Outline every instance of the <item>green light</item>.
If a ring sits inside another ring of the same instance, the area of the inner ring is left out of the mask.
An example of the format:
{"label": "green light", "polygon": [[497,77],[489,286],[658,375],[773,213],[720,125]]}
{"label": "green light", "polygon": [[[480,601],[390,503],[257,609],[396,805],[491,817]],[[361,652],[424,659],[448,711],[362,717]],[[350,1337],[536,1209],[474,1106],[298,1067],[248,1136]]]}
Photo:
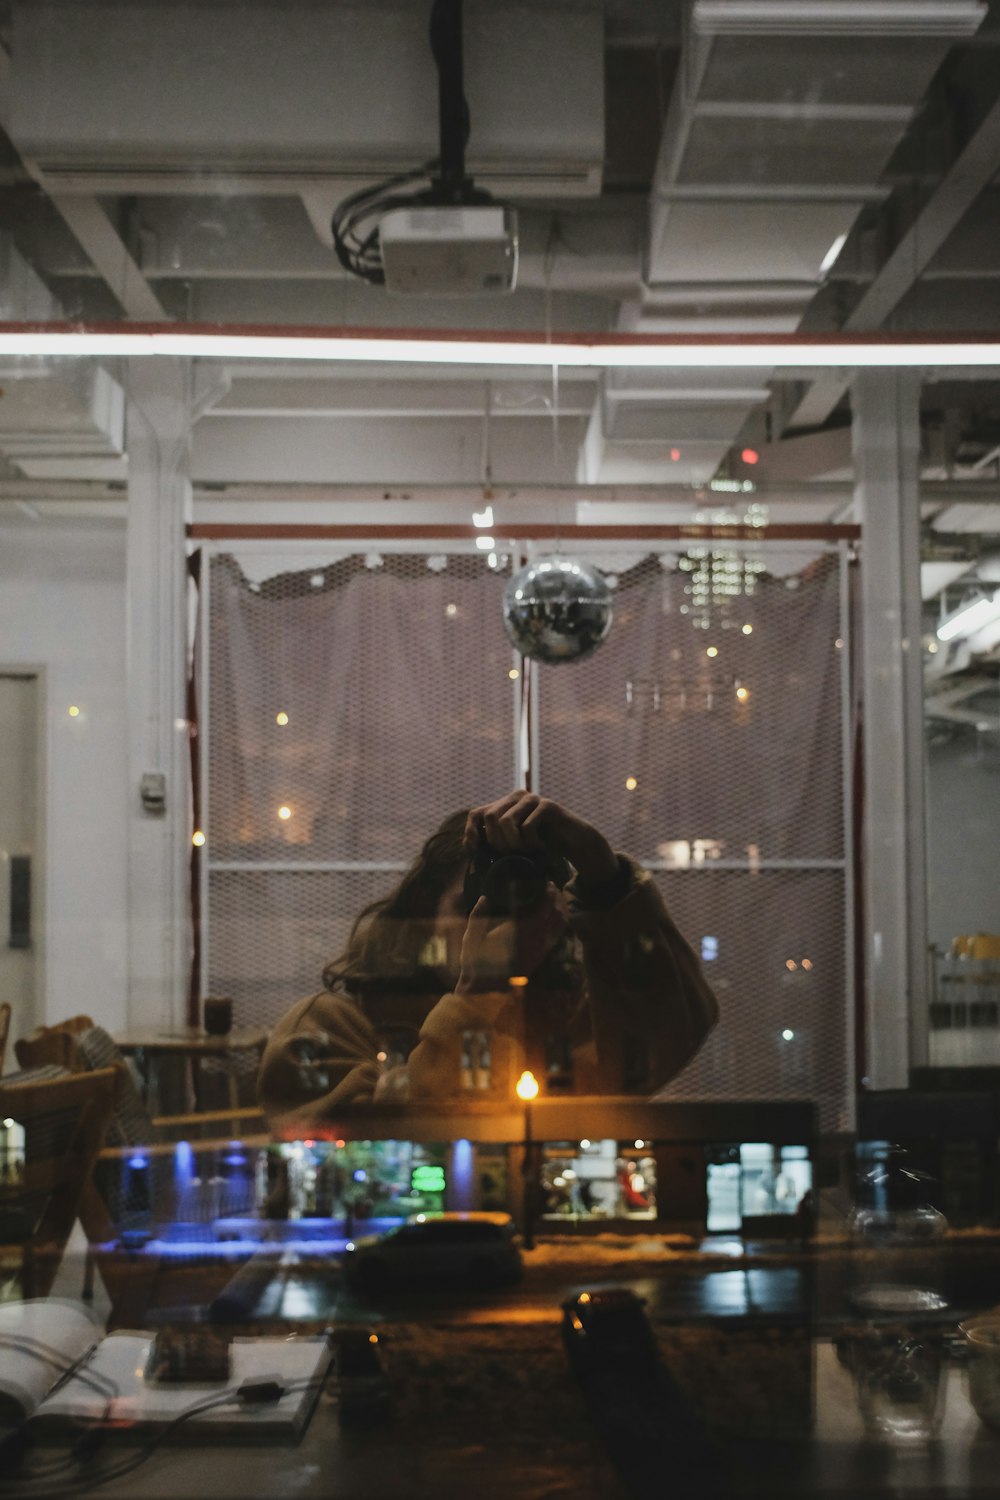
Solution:
{"label": "green light", "polygon": [[446,1184],[444,1169],[438,1165],[430,1165],[424,1164],[413,1169],[411,1175],[411,1187],[413,1191],[420,1193],[444,1193]]}

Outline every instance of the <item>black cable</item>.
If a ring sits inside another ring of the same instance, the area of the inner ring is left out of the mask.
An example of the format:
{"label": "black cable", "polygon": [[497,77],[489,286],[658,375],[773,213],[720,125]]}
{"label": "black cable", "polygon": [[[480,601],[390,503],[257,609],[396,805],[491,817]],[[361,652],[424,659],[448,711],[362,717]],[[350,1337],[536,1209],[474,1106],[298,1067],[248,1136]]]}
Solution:
{"label": "black cable", "polygon": [[[258,1401],[272,1405],[287,1395],[323,1387],[330,1369],[321,1376],[284,1385],[279,1382],[245,1382],[185,1409],[158,1431],[138,1453],[131,1455],[116,1467],[105,1468],[91,1475],[83,1475],[65,1481],[65,1489],[78,1493],[124,1476],[144,1464],[176,1429],[190,1418],[216,1408],[232,1404],[247,1406],[253,1404],[253,1393],[259,1393]],[[74,1460],[68,1457],[65,1462],[34,1474],[27,1475],[24,1481],[4,1486],[4,1492],[17,1500],[52,1493],[32,1482],[60,1472]]]}
{"label": "black cable", "polygon": [[63,1378],[59,1383],[70,1378],[78,1378],[106,1397],[120,1395],[120,1388],[111,1378],[96,1371],[83,1369],[84,1362],[89,1356],[89,1351],[76,1360],[68,1360],[62,1352],[43,1342],[26,1335],[16,1335],[0,1334],[0,1347],[9,1347],[53,1366],[60,1371]]}
{"label": "black cable", "polygon": [[376,214],[382,215],[389,207],[407,206],[419,201],[423,194],[397,195],[396,190],[418,180],[430,180],[438,165],[437,159],[432,159],[419,167],[357,191],[339,204],[330,222],[335,250],[340,263],[352,273],[377,284],[384,284],[377,224],[362,242],[358,236],[358,226]]}

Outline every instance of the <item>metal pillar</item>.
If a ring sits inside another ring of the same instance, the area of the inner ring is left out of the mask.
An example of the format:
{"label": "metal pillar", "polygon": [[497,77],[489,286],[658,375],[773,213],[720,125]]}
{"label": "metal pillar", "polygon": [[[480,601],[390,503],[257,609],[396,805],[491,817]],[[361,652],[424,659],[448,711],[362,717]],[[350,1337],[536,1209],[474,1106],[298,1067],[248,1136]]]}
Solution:
{"label": "metal pillar", "polygon": [[190,781],[186,699],[189,641],[186,525],[193,514],[190,475],[191,417],[191,376],[187,361],[137,357],[127,367],[128,508],[127,515],[128,857],[128,1025],[184,1025],[191,950],[189,890],[190,824]]}
{"label": "metal pillar", "polygon": [[907,1086],[909,1066],[927,1060],[927,947],[924,756],[921,630],[919,469],[919,374],[871,369],[856,373],[852,390],[856,518],[862,525],[861,611],[864,759],[863,857],[867,1056],[867,1075],[872,1088]]}

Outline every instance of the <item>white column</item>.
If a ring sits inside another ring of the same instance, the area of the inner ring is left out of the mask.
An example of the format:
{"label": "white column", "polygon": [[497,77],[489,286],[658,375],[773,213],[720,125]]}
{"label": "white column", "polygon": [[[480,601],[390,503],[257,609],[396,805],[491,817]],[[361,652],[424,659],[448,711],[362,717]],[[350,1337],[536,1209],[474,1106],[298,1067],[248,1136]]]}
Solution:
{"label": "white column", "polygon": [[[128,470],[127,547],[128,832],[128,1025],[176,1026],[184,1023],[191,951],[189,884],[190,828],[190,776],[185,694],[189,647],[186,525],[190,519],[191,375],[188,361],[138,357],[129,361],[126,374]],[[149,778],[161,778],[165,801],[158,811],[149,798],[157,783],[142,791]]]}
{"label": "white column", "polygon": [[864,758],[864,825],[862,834],[864,909],[863,933],[865,964],[868,1074],[872,1088],[906,1087],[910,1064],[926,1061],[927,1035],[925,802],[921,628],[919,468],[919,374],[872,369],[855,375],[852,392],[856,515],[862,527],[861,604]]}

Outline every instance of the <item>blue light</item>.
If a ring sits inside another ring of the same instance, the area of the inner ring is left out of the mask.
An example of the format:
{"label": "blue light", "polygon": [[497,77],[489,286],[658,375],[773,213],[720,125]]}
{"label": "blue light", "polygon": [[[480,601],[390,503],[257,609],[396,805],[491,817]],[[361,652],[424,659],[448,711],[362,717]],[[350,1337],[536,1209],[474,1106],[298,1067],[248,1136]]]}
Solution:
{"label": "blue light", "polygon": [[364,1169],[358,1168],[353,1173],[353,1180],[358,1183],[367,1181],[367,1174]]}
{"label": "blue light", "polygon": [[131,1169],[136,1171],[145,1169],[148,1165],[148,1158],[139,1151],[127,1160],[127,1166]]}
{"label": "blue light", "polygon": [[718,951],[719,945],[717,936],[703,936],[701,940],[701,958],[703,962],[715,961],[718,957]]}
{"label": "blue light", "polygon": [[175,1145],[174,1170],[175,1180],[179,1186],[189,1186],[193,1179],[195,1174],[195,1161],[194,1154],[191,1144],[186,1141],[180,1141]]}
{"label": "blue light", "polygon": [[454,1141],[451,1166],[451,1183],[453,1207],[460,1209],[469,1209],[474,1207],[474,1150],[470,1140],[464,1138]]}

